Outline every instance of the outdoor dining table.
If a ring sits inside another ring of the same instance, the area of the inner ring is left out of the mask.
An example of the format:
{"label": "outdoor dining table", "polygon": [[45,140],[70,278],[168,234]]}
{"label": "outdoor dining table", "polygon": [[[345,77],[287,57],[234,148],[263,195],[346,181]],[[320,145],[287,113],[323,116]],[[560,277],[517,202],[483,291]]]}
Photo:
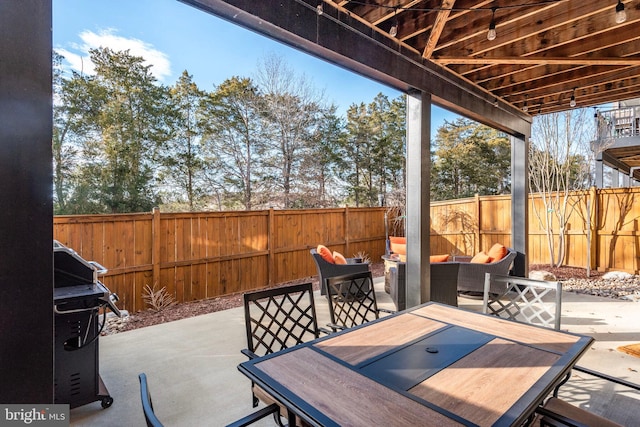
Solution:
{"label": "outdoor dining table", "polygon": [[594,339],[589,337],[506,320],[437,303],[427,303],[363,325],[239,364],[238,369],[287,409],[290,425],[295,425],[296,416],[310,425],[325,426],[413,425],[422,426],[475,425],[482,426],[516,426],[526,422],[538,406],[565,377]]}

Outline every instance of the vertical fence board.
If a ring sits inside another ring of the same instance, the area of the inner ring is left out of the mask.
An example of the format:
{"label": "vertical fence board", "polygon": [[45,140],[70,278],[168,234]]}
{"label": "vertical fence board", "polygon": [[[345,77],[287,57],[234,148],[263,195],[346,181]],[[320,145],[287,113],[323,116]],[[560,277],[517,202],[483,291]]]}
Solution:
{"label": "vertical fence board", "polygon": [[206,287],[207,291],[207,298],[212,298],[219,295],[225,295],[220,285],[219,262],[208,262],[206,265],[206,277],[207,283]]}
{"label": "vertical fence board", "polygon": [[153,245],[152,238],[152,222],[148,219],[136,221],[135,230],[135,235],[133,265],[137,266],[142,265],[149,265],[153,262],[151,257],[152,253],[151,249]]}

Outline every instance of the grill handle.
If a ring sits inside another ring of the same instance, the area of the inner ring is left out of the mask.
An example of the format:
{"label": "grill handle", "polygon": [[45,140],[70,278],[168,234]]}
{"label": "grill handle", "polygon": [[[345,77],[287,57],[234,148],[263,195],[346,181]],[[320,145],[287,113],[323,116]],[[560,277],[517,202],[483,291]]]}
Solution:
{"label": "grill handle", "polygon": [[95,261],[88,261],[89,265],[90,264],[96,268],[96,272],[98,275],[102,275],[107,273],[108,271],[108,269],[97,262]]}
{"label": "grill handle", "polygon": [[119,300],[119,299],[118,295],[114,293],[110,293],[108,297],[106,299],[102,299],[107,305],[111,311],[119,317],[122,317],[122,315],[116,304]]}
{"label": "grill handle", "polygon": [[54,313],[62,315],[76,313],[97,310],[97,307],[84,308],[80,309],[62,310],[58,310],[58,306],[54,304]]}

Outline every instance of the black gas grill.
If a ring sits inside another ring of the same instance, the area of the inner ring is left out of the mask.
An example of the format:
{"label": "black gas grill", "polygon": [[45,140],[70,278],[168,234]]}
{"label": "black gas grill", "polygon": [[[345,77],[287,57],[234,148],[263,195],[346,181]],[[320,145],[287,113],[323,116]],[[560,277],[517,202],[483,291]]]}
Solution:
{"label": "black gas grill", "polygon": [[111,293],[107,287],[98,280],[98,275],[106,272],[105,268],[94,262],[86,261],[73,250],[54,240],[54,272],[55,358],[55,403],[68,404],[73,408],[100,400],[103,408],[110,407],[114,400],[109,394],[99,374],[99,358],[98,339],[105,323],[107,307],[117,315],[121,316],[116,304],[117,296]]}

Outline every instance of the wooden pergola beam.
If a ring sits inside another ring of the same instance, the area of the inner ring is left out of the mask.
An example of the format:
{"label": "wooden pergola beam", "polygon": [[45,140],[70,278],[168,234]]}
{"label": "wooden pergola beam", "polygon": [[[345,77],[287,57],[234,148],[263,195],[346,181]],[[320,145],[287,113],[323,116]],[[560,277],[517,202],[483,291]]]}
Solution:
{"label": "wooden pergola beam", "polygon": [[441,9],[437,14],[436,18],[428,39],[422,57],[429,59],[435,49],[441,34],[444,28],[453,6],[456,0],[442,0]]}
{"label": "wooden pergola beam", "polygon": [[619,66],[640,65],[640,57],[604,58],[565,57],[484,57],[480,58],[468,57],[432,57],[432,61],[441,65],[457,64],[472,65],[577,65],[602,65]]}

